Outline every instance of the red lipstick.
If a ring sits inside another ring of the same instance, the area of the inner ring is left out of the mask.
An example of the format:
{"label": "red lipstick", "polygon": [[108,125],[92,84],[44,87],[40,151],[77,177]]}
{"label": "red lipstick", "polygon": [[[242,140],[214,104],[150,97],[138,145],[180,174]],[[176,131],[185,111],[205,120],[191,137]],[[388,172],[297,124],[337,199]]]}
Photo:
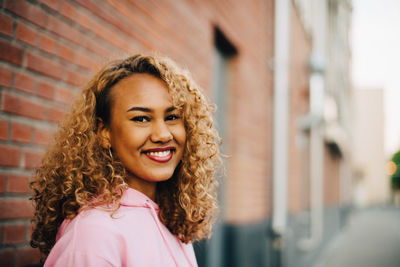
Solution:
{"label": "red lipstick", "polygon": [[143,152],[148,158],[156,162],[163,163],[167,162],[172,158],[174,149],[173,147],[166,147],[164,148],[156,148],[148,149]]}

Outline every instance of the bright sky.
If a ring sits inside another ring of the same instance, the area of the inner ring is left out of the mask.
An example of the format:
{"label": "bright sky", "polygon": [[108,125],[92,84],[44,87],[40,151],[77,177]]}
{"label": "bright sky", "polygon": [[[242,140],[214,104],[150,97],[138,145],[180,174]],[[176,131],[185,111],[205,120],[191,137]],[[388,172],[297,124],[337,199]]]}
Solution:
{"label": "bright sky", "polygon": [[384,88],[385,122],[385,153],[388,157],[395,152],[400,149],[400,0],[353,0],[353,24],[352,35],[353,51],[353,62],[352,73],[353,82],[356,87],[380,88]]}

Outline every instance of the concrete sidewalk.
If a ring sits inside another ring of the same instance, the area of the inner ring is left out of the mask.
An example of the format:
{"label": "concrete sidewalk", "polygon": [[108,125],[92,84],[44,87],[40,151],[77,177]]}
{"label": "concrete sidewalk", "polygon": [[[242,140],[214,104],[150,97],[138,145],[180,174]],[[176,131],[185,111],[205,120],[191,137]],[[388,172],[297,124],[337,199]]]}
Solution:
{"label": "concrete sidewalk", "polygon": [[352,214],[347,225],[343,230],[332,242],[322,254],[314,267],[400,267],[400,208],[373,208],[365,210],[356,211]]}

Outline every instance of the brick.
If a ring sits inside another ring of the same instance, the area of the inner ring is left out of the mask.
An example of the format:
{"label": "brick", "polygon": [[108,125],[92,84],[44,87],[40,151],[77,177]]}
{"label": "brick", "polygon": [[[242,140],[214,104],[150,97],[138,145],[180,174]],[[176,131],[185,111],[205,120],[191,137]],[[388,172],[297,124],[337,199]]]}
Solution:
{"label": "brick", "polygon": [[66,77],[65,81],[70,84],[76,86],[80,87],[84,85],[87,80],[87,77],[81,74],[80,72],[71,70],[67,70],[66,73]]}
{"label": "brick", "polygon": [[16,255],[16,266],[27,266],[30,264],[35,264],[39,263],[40,259],[40,253],[38,249],[35,249],[31,247],[24,247],[22,248],[17,248]]}
{"label": "brick", "polygon": [[[102,37],[104,39],[105,34],[104,33],[102,30],[106,29],[105,28],[103,25],[103,24],[98,23],[98,20],[97,22],[92,18],[94,17],[90,17],[84,14],[81,14],[80,17],[83,23],[86,24],[90,23],[88,26],[90,25],[91,26],[87,29],[95,33],[98,37]],[[89,21],[87,23],[83,18],[85,18]]]}
{"label": "brick", "polygon": [[[4,193],[6,192],[6,188],[7,176],[4,174],[0,174],[0,193]],[[2,239],[0,237],[0,243]],[[1,230],[0,232],[1,234]]]}
{"label": "brick", "polygon": [[3,166],[15,167],[19,166],[20,160],[20,148],[12,146],[4,145],[0,145],[0,165]]}
{"label": "brick", "polygon": [[2,92],[2,103],[1,107],[2,111],[19,115],[35,119],[43,119],[45,115],[46,110],[43,106],[37,103],[27,99],[23,97],[17,96],[12,95],[6,92]]}
{"label": "brick", "polygon": [[4,40],[0,40],[0,59],[7,61],[16,65],[21,65],[23,56],[23,51],[21,48],[14,44],[9,43],[9,42]]}
{"label": "brick", "polygon": [[39,48],[42,50],[51,54],[56,54],[57,52],[57,43],[55,39],[49,37],[44,34],[40,34],[39,37]]}
{"label": "brick", "polygon": [[89,39],[88,39],[82,44],[86,47],[85,48],[94,53],[102,57],[103,58],[109,58],[110,54],[110,53],[109,49],[108,49],[102,45],[97,41],[96,41],[91,38]]}
{"label": "brick", "polygon": [[47,22],[47,14],[42,10],[38,7],[33,5],[28,2],[24,1],[6,0],[5,0],[4,4],[4,8],[5,8],[19,16],[20,16],[30,21],[39,26],[44,27],[46,26]]}
{"label": "brick", "polygon": [[65,60],[70,62],[74,62],[75,54],[75,52],[70,48],[62,44],[60,44],[59,47],[59,51],[58,53],[59,57]]}
{"label": "brick", "polygon": [[45,82],[39,82],[37,88],[37,95],[47,99],[53,99],[54,97],[54,90],[53,86]]}
{"label": "brick", "polygon": [[135,44],[126,42],[127,38],[122,37],[119,33],[112,30],[104,29],[102,29],[101,27],[95,32],[97,32],[99,36],[100,36],[105,40],[117,47],[129,53],[130,52],[132,47],[136,45]]}
{"label": "brick", "polygon": [[63,22],[53,17],[49,17],[49,22],[47,26],[47,29],[52,32],[78,45],[81,45],[83,38],[84,40],[84,35],[78,31],[78,30]]}
{"label": "brick", "polygon": [[48,120],[52,122],[59,123],[61,121],[62,121],[66,114],[66,111],[62,109],[55,107],[51,107],[53,108],[49,108],[48,113]]}
{"label": "brick", "polygon": [[8,185],[7,192],[12,193],[20,193],[22,194],[29,193],[29,176],[23,175],[8,174]]}
{"label": "brick", "polygon": [[55,91],[54,99],[59,102],[66,104],[70,104],[72,100],[72,94],[70,90],[65,89],[61,88],[57,88]]}
{"label": "brick", "polygon": [[13,35],[13,20],[4,14],[0,14],[0,33],[2,33],[11,36]]}
{"label": "brick", "polygon": [[23,224],[17,224],[13,225],[4,225],[4,244],[8,245],[13,244],[20,244],[25,242],[26,230],[26,226]]}
{"label": "brick", "polygon": [[17,39],[33,46],[36,46],[36,32],[32,29],[29,27],[21,23],[18,23],[16,29],[16,37]]}
{"label": "brick", "polygon": [[15,253],[13,248],[10,248],[6,249],[0,250],[0,262],[2,267],[14,267],[15,265],[14,266],[15,257]]}
{"label": "brick", "polygon": [[76,64],[81,67],[91,71],[93,73],[94,73],[98,72],[101,68],[102,66],[98,60],[94,59],[93,60],[93,55],[87,56],[88,53],[80,53],[76,55]]}
{"label": "brick", "polygon": [[90,18],[86,13],[77,11],[77,18],[74,20],[82,26],[86,28],[86,29],[90,31],[95,28],[96,22],[95,24],[91,18],[90,20]]}
{"label": "brick", "polygon": [[1,198],[0,201],[0,210],[2,211],[0,214],[0,219],[14,219],[31,218],[33,215],[34,209],[32,205],[32,203],[27,197],[25,198]]}
{"label": "brick", "polygon": [[15,88],[25,92],[33,94],[35,90],[35,79],[31,76],[27,74],[21,73],[15,73],[14,84],[14,86]]}
{"label": "brick", "polygon": [[43,154],[42,152],[32,151],[24,151],[23,154],[24,163],[24,167],[28,169],[34,169],[38,167],[41,161]]}
{"label": "brick", "polygon": [[60,6],[59,11],[59,13],[73,21],[76,21],[77,17],[77,15],[76,8],[67,2],[65,1],[63,1]]}
{"label": "brick", "polygon": [[11,87],[12,81],[12,71],[10,69],[6,68],[0,67],[0,86]]}
{"label": "brick", "polygon": [[76,60],[76,64],[81,67],[91,70],[93,66],[94,65],[95,65],[93,61],[90,57],[85,55],[86,54],[81,53],[77,55]]}
{"label": "brick", "polygon": [[35,129],[34,136],[34,140],[35,144],[42,145],[49,145],[53,139],[53,135],[54,135],[53,131],[49,130]]}
{"label": "brick", "polygon": [[14,141],[24,143],[29,143],[32,141],[32,137],[33,131],[31,126],[30,128],[30,126],[18,123],[12,123],[11,130],[11,140]]}
{"label": "brick", "polygon": [[8,121],[2,120],[0,120],[0,140],[4,140],[4,141],[8,140],[8,131],[9,127],[8,125]]}
{"label": "brick", "polygon": [[61,79],[63,74],[63,66],[56,62],[47,58],[34,54],[30,52],[27,52],[26,56],[26,60],[27,68],[36,71],[40,73],[57,79]]}
{"label": "brick", "polygon": [[58,10],[59,5],[59,1],[57,0],[41,0],[40,2],[50,8],[56,11]]}

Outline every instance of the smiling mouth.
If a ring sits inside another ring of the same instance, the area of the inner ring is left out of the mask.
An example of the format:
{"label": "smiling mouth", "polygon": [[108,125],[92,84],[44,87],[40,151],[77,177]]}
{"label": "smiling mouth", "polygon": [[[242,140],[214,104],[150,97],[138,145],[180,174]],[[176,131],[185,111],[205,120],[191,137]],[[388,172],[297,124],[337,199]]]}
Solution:
{"label": "smiling mouth", "polygon": [[161,162],[162,163],[167,162],[172,158],[174,149],[172,148],[168,148],[170,149],[161,149],[163,150],[158,149],[145,151],[144,154],[150,159],[157,162]]}

